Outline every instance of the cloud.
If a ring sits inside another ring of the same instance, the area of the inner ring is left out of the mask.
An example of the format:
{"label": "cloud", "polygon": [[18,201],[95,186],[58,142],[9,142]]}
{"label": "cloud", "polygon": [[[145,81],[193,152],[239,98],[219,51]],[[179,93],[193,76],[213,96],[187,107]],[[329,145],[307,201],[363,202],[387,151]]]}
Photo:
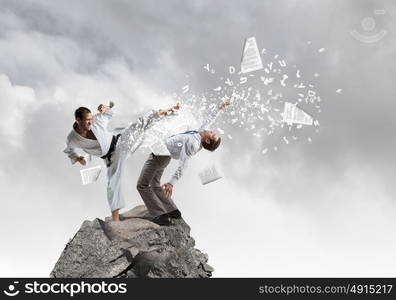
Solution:
{"label": "cloud", "polygon": [[[282,186],[274,186],[266,183],[267,177],[259,177],[266,189],[252,185],[248,189],[244,183],[226,177],[213,183],[204,186],[200,185],[197,174],[204,164],[211,160],[217,161],[224,153],[218,153],[211,159],[211,153],[200,153],[190,167],[183,181],[175,187],[175,200],[192,228],[192,234],[197,242],[197,246],[208,253],[216,268],[215,277],[268,277],[321,276],[325,277],[340,276],[392,276],[395,265],[389,263],[392,259],[396,245],[389,235],[396,227],[393,216],[395,205],[384,191],[383,183],[376,175],[366,171],[365,166],[349,165],[345,175],[338,181],[322,182],[321,178],[306,178],[306,184],[303,183],[300,190],[295,190],[295,185],[285,178]],[[182,188],[184,184],[194,187],[194,194]],[[281,190],[288,195],[288,201],[278,194]],[[282,170],[279,175],[285,174]]]}
{"label": "cloud", "polygon": [[13,85],[5,74],[0,74],[0,99],[2,99],[2,107],[0,111],[0,117],[2,125],[0,128],[0,139],[8,145],[12,147],[22,147],[23,143],[22,140],[26,127],[26,116],[31,110],[35,110],[35,101],[36,99],[34,90],[32,88],[24,86]]}

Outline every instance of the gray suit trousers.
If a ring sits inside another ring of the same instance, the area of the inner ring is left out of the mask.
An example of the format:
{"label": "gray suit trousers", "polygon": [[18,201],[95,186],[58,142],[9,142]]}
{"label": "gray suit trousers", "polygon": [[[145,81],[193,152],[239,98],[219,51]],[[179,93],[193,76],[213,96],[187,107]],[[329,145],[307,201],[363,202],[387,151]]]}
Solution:
{"label": "gray suit trousers", "polygon": [[168,165],[171,159],[171,156],[155,156],[152,152],[148,158],[143,167],[137,183],[137,188],[146,206],[152,217],[155,217],[172,211],[178,209],[170,197],[166,197],[160,184],[161,177],[165,169]]}

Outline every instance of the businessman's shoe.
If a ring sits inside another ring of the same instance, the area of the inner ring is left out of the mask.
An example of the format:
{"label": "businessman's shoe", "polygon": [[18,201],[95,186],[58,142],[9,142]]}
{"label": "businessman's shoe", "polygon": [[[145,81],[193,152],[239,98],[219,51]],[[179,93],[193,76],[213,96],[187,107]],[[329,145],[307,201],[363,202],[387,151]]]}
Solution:
{"label": "businessman's shoe", "polygon": [[164,214],[160,215],[154,218],[152,221],[153,222],[159,225],[162,225],[167,226],[172,225],[172,223],[170,219],[167,214]]}
{"label": "businessman's shoe", "polygon": [[177,209],[175,210],[174,210],[168,213],[168,215],[170,218],[179,219],[182,217],[181,212]]}

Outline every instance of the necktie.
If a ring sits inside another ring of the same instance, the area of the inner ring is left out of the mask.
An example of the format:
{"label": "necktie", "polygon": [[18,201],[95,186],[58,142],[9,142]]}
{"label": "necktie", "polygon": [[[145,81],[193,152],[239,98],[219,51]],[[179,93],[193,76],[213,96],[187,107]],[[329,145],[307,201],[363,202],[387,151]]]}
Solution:
{"label": "necktie", "polygon": [[195,134],[199,132],[195,130],[188,130],[190,131],[186,131],[183,133],[181,134]]}
{"label": "necktie", "polygon": [[[195,134],[199,132],[195,130],[188,130],[190,131],[186,131],[182,133],[178,133],[181,134]],[[171,136],[170,137],[176,136],[174,135],[178,135],[176,134]]]}

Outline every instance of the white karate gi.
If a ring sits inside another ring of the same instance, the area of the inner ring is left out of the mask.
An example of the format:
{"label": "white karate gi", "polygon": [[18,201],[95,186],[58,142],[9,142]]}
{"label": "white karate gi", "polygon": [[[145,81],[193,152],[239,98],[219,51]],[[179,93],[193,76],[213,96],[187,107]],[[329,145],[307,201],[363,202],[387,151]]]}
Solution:
{"label": "white karate gi", "polygon": [[[125,166],[125,162],[129,155],[137,150],[144,140],[144,133],[160,116],[158,111],[152,110],[140,118],[122,131],[121,135],[117,142],[114,152],[110,156],[111,163],[107,168],[108,183],[107,186],[107,197],[111,212],[125,207],[125,203],[121,188],[122,175]],[[73,130],[68,134],[66,142],[66,147],[64,151],[70,159],[72,164],[76,163],[79,156],[74,149],[79,148],[91,155],[102,157],[108,153],[112,140],[113,134],[107,131],[107,126],[113,114],[113,110],[109,109],[102,113],[98,113],[93,116],[92,129],[91,129],[97,140],[88,139],[83,137],[77,133],[73,125]]]}

